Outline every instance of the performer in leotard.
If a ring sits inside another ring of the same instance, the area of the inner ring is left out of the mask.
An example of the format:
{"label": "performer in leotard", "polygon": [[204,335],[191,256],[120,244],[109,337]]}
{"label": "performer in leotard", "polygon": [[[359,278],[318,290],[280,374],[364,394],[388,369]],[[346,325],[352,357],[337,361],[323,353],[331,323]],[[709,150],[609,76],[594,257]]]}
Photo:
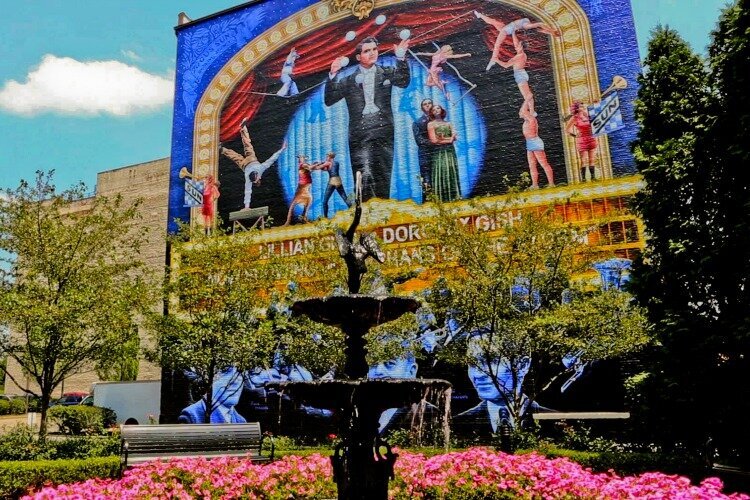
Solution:
{"label": "performer in leotard", "polygon": [[300,57],[294,48],[292,48],[286,59],[281,71],[280,79],[282,83],[282,88],[277,92],[277,96],[286,97],[294,96],[299,94],[298,88],[292,77],[296,60]]}
{"label": "performer in leotard", "polygon": [[531,189],[539,189],[538,185],[539,173],[537,167],[537,163],[541,164],[547,178],[549,187],[555,187],[553,171],[547,159],[543,141],[539,136],[536,114],[531,111],[528,101],[525,101],[521,107],[519,113],[519,117],[523,119],[522,131],[526,141],[528,164],[532,182]]}
{"label": "performer in leotard", "polygon": [[506,24],[501,21],[492,18],[477,11],[473,11],[476,17],[493,26],[499,31],[498,35],[495,41],[491,58],[486,70],[489,71],[493,65],[499,63],[499,56],[500,48],[506,37],[511,36],[518,30],[525,30],[538,29],[547,34],[555,36],[560,36],[560,31],[546,24],[539,22],[532,22],[527,18],[518,19]]}
{"label": "performer in leotard", "polygon": [[416,53],[417,56],[431,56],[431,66],[428,73],[428,77],[426,83],[428,87],[438,87],[448,100],[451,100],[445,89],[445,81],[442,80],[441,73],[443,72],[442,65],[451,59],[470,57],[471,53],[458,54],[454,54],[451,45],[444,45],[434,52],[424,52]]}
{"label": "performer in leotard", "polygon": [[296,205],[300,204],[303,206],[302,221],[307,222],[307,215],[313,200],[311,192],[312,178],[311,171],[320,168],[320,164],[309,164],[305,155],[301,154],[298,157],[298,186],[289,208],[287,218],[284,226],[290,225]]}
{"label": "performer in leotard", "polygon": [[216,206],[216,202],[220,195],[219,189],[220,185],[219,181],[215,179],[213,175],[209,175],[204,179],[203,198],[203,204],[201,208],[201,212],[203,216],[204,226],[206,234],[210,234],[213,228]]}
{"label": "performer in leotard", "polygon": [[340,175],[340,163],[335,158],[336,154],[333,152],[329,152],[326,157],[326,161],[319,164],[319,169],[328,172],[329,176],[328,182],[324,196],[323,203],[323,211],[324,217],[328,218],[328,203],[334,192],[338,193],[348,207],[352,207],[352,202],[349,200],[343,187]]}
{"label": "performer in leotard", "polygon": [[597,141],[593,134],[587,107],[582,102],[576,101],[571,106],[570,110],[571,114],[566,118],[567,123],[566,130],[570,135],[576,138],[576,147],[581,161],[580,168],[580,181],[584,183],[587,179],[587,172],[590,166],[590,180],[595,180],[596,164],[596,155]]}
{"label": "performer in leotard", "polygon": [[534,96],[529,85],[529,76],[526,67],[528,58],[525,51],[524,42],[520,40],[515,32],[512,35],[513,42],[517,54],[507,61],[496,61],[502,68],[508,68],[512,67],[514,72],[514,78],[524,99],[528,104],[531,113],[535,115],[534,102]]}

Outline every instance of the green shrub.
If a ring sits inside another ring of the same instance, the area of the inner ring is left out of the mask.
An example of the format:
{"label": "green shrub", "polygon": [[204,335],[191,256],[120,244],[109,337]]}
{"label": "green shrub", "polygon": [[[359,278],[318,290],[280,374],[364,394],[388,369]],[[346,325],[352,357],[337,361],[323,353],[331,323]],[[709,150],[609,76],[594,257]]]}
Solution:
{"label": "green shrub", "polygon": [[28,402],[28,412],[40,412],[41,410],[41,401],[39,397],[27,395],[26,397]]}
{"label": "green shrub", "polygon": [[[621,475],[634,475],[649,472],[657,471],[669,474],[676,474],[685,475],[694,479],[701,479],[705,478],[707,471],[704,464],[699,458],[673,454],[659,453],[611,452],[594,452],[570,450],[549,446],[540,446],[536,452],[550,458],[565,457],[583,466],[588,467],[597,472],[612,470]],[[527,453],[531,451],[527,450],[519,453]]]}
{"label": "green shrub", "polygon": [[50,458],[57,459],[83,459],[119,455],[120,449],[120,438],[117,434],[110,436],[78,436],[49,442],[50,450]]}
{"label": "green shrub", "polygon": [[55,459],[81,459],[119,455],[120,443],[119,435],[103,436],[79,436],[62,439],[49,439],[45,441],[39,441],[36,433],[24,424],[20,424],[0,436],[0,461],[21,461]]}
{"label": "green shrub", "polygon": [[559,441],[560,448],[582,451],[601,452],[603,453],[608,452],[618,453],[625,452],[625,446],[615,441],[599,436],[594,435],[589,427],[581,426],[566,425],[562,427],[562,435]]}
{"label": "green shrub", "polygon": [[50,409],[49,415],[50,419],[58,425],[62,434],[79,435],[87,435],[100,434],[115,423],[116,418],[115,413],[111,409],[78,405],[64,406],[60,405]]}
{"label": "green shrub", "polygon": [[13,399],[9,402],[10,406],[9,410],[11,414],[19,415],[26,413],[26,400],[19,398]]}
{"label": "green shrub", "polygon": [[80,482],[92,478],[115,478],[119,477],[120,461],[119,457],[107,457],[84,460],[47,460],[27,462],[0,462],[0,498],[16,498],[33,489],[38,489],[44,486]]}
{"label": "green shrub", "polygon": [[4,399],[0,399],[0,415],[6,415],[10,413],[10,403],[9,401]]}
{"label": "green shrub", "polygon": [[16,461],[45,459],[49,458],[50,452],[47,443],[38,441],[37,434],[24,424],[18,424],[9,431],[0,436],[0,461]]}

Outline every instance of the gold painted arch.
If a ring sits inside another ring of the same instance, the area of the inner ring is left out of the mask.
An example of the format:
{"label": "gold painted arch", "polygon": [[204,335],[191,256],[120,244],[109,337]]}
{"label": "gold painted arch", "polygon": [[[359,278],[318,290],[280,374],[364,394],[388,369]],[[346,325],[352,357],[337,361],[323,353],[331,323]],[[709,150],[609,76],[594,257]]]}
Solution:
{"label": "gold painted arch", "polygon": [[[193,161],[193,170],[199,178],[211,173],[217,176],[219,157],[218,152],[220,117],[224,104],[237,84],[260,63],[272,54],[294,41],[324,26],[353,16],[350,10],[334,11],[327,0],[323,0],[304,9],[283,20],[252,40],[232,57],[213,79],[200,99],[195,115]],[[510,6],[528,13],[531,18],[538,19],[560,30],[562,37],[551,37],[550,48],[560,117],[566,116],[573,101],[596,102],[601,98],[591,32],[587,16],[576,0],[494,0],[494,2]],[[580,181],[575,140],[566,134],[563,127],[563,144],[566,162],[567,178],[574,183]],[[598,138],[598,155],[602,178],[607,179],[612,178],[611,160],[607,138],[604,134]],[[376,8],[386,7],[409,2],[414,0],[378,0]]]}

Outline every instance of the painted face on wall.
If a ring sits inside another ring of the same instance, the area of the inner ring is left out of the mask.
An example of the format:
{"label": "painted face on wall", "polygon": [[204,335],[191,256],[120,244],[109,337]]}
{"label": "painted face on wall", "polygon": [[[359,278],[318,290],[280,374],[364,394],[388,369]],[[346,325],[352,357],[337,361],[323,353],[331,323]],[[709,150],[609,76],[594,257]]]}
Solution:
{"label": "painted face on wall", "polygon": [[243,375],[234,368],[230,368],[220,373],[214,382],[213,387],[213,392],[212,396],[214,403],[229,407],[236,406],[239,401],[243,385]]}
{"label": "painted face on wall", "polygon": [[355,56],[361,66],[368,69],[374,65],[377,61],[379,54],[378,46],[376,42],[363,43],[360,53]]}
{"label": "painted face on wall", "polygon": [[401,378],[402,379],[415,379],[418,367],[414,357],[405,357],[391,360],[390,360],[370,366],[368,373],[368,378],[372,380]]}
{"label": "painted face on wall", "polygon": [[287,380],[287,376],[282,374],[277,368],[261,368],[259,367],[247,372],[245,376],[245,388],[250,391],[257,392],[261,392],[264,397],[267,392],[265,387],[268,382],[281,382]]}
{"label": "painted face on wall", "polygon": [[310,371],[300,365],[295,364],[290,367],[286,376],[288,381],[293,382],[303,382],[312,381],[313,377]]}
{"label": "painted face on wall", "polygon": [[[492,359],[488,362],[483,353],[480,337],[475,337],[469,344],[469,352],[476,361],[468,366],[468,376],[476,391],[479,398],[499,403],[505,403],[505,399],[512,397],[520,392],[524,379],[530,367],[530,358],[525,357],[517,363],[516,370],[517,384],[513,380],[513,368],[507,358],[498,358]],[[507,398],[503,397],[503,392]]]}

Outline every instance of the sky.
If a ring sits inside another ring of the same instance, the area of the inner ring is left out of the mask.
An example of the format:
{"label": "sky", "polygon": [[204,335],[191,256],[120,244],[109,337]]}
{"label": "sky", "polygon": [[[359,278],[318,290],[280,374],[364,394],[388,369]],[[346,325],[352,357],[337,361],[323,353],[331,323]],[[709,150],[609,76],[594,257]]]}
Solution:
{"label": "sky", "polygon": [[[4,0],[0,27],[0,141],[0,188],[13,188],[23,179],[31,180],[37,170],[55,170],[57,186],[64,188],[82,180],[92,192],[99,172],[169,156],[176,42],[174,31],[179,11],[185,11],[193,20],[244,2],[228,0]],[[661,22],[675,28],[698,52],[705,52],[710,33],[726,0],[631,0],[642,58],[652,28]]]}

